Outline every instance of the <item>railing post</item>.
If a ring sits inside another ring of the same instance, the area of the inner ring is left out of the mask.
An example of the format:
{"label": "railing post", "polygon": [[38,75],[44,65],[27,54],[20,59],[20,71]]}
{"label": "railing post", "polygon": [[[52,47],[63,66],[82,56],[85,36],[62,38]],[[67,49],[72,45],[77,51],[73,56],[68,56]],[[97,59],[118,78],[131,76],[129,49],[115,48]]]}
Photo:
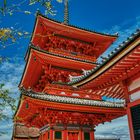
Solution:
{"label": "railing post", "polygon": [[96,130],[92,129],[90,132],[90,140],[95,140],[95,138],[94,131]]}

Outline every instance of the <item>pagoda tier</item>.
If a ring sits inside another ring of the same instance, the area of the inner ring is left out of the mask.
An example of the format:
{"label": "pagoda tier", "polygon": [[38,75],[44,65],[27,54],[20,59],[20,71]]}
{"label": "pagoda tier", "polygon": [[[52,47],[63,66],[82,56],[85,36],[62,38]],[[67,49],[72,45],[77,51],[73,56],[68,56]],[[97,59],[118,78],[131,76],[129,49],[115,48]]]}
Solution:
{"label": "pagoda tier", "polygon": [[87,98],[86,97],[90,98],[91,96],[95,99],[101,99],[101,96],[95,95],[96,94],[93,95],[89,94],[84,91],[76,91],[71,87],[63,85],[60,85],[59,87],[59,82],[64,82],[66,83],[70,81],[70,77],[73,76],[77,76],[82,74],[82,69],[88,70],[92,68],[94,64],[89,63],[78,60],[76,60],[69,58],[58,56],[38,50],[33,47],[30,47],[30,49],[28,59],[24,72],[21,82],[19,86],[24,86],[26,89],[31,88],[35,90],[35,91],[44,92],[51,93],[49,94],[56,93],[54,94],[65,92],[66,94],[66,96],[70,96],[75,93],[74,97],[75,96],[83,97]]}
{"label": "pagoda tier", "polygon": [[[33,92],[32,90],[28,90],[28,92],[25,88],[21,88],[22,95],[21,100],[19,106],[19,110],[16,112],[14,120],[15,122],[15,130],[18,129],[14,134],[17,139],[24,138],[28,138],[30,133],[30,137],[34,137],[35,138],[40,136],[42,140],[48,140],[48,137],[50,138],[49,140],[57,140],[57,134],[55,133],[59,132],[61,136],[58,140],[76,140],[81,139],[79,140],[86,140],[81,138],[81,132],[83,136],[88,135],[92,138],[95,138],[90,134],[94,134],[94,129],[98,124],[106,122],[110,122],[111,120],[119,117],[125,115],[126,111],[124,105],[124,103],[114,103],[102,101],[92,100],[86,99],[82,99],[67,97],[63,97],[54,95],[50,95],[41,93]],[[26,133],[30,131],[29,130],[33,132],[28,133]],[[65,136],[64,134],[65,131]],[[46,137],[47,134],[47,139]]]}
{"label": "pagoda tier", "polygon": [[130,81],[126,80],[140,72],[140,30],[139,30],[134,34],[125,42],[119,46],[116,50],[113,55],[110,55],[110,57],[105,59],[107,60],[102,63],[102,64],[91,71],[87,74],[80,76],[76,79],[76,82],[74,81],[69,82],[69,85],[80,88],[81,90],[86,89],[93,89],[90,91],[94,91],[91,93],[97,94],[102,96],[106,96],[114,98],[126,99],[126,83]]}
{"label": "pagoda tier", "polygon": [[84,60],[92,62],[96,62],[96,60],[99,56],[101,54],[116,40],[117,36],[101,34],[102,33],[93,32],[84,30],[68,25],[51,20],[39,14],[38,13],[35,25],[34,31],[31,42],[32,42],[33,45],[39,47],[39,48],[52,53],[62,55],[80,59],[80,60]]}

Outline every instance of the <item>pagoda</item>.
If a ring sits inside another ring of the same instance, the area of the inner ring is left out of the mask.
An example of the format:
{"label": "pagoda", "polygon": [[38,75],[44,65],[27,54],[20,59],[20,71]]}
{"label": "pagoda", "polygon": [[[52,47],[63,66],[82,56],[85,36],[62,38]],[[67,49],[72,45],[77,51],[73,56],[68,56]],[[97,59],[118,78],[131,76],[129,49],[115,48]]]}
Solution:
{"label": "pagoda", "polygon": [[[66,1],[65,6],[65,19],[63,23],[50,19],[38,13],[36,19],[34,30],[32,35],[31,42],[25,57],[26,64],[19,87],[21,94],[19,105],[14,117],[14,121],[13,140],[25,140],[29,139],[36,140],[95,140],[94,132],[97,125],[99,125],[125,115],[129,111],[127,106],[130,102],[128,93],[127,84],[135,78],[140,69],[139,64],[140,57],[138,56],[140,50],[138,44],[140,41],[138,32],[132,36],[130,40],[119,46],[115,52],[108,57],[102,64],[98,64],[97,60],[102,53],[117,39],[118,35],[111,35],[94,32],[73,26],[68,24],[68,6]],[[116,99],[122,99],[127,102],[117,102],[105,101],[103,98],[104,96]]]}

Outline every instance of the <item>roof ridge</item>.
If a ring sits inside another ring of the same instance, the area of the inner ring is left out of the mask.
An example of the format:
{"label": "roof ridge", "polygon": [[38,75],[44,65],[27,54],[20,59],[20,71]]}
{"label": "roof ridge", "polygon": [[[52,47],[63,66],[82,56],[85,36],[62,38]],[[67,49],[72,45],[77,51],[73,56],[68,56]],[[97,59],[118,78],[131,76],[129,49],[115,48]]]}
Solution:
{"label": "roof ridge", "polygon": [[63,24],[65,26],[67,26],[79,29],[85,31],[92,33],[97,33],[95,34],[103,35],[107,36],[114,37],[118,38],[118,34],[110,34],[98,32],[94,30],[92,30],[85,28],[81,27],[77,27],[76,25],[69,24],[65,24],[64,23],[54,19],[47,17],[46,16],[42,14],[38,11],[37,14],[37,16],[41,16],[49,20],[59,23]]}

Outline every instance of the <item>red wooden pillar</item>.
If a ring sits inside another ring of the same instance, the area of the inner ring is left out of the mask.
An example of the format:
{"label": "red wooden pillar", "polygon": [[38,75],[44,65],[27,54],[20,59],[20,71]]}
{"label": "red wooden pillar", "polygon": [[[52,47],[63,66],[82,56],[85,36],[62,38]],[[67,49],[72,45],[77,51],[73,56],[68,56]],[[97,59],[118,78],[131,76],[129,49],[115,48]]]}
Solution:
{"label": "red wooden pillar", "polygon": [[91,130],[90,133],[90,140],[95,140],[94,131],[95,130]]}
{"label": "red wooden pillar", "polygon": [[72,134],[73,138],[73,140],[76,140],[76,133]]}
{"label": "red wooden pillar", "polygon": [[134,131],[132,122],[132,118],[131,109],[130,111],[131,107],[135,106],[140,105],[140,99],[138,100],[137,100],[128,104],[127,106],[127,110],[128,120],[129,126],[130,136],[131,140],[135,140]]}
{"label": "red wooden pillar", "polygon": [[81,139],[84,140],[84,131],[82,129],[82,135]]}
{"label": "red wooden pillar", "polygon": [[45,133],[41,133],[39,137],[39,140],[48,140],[48,134],[46,137],[47,132]]}
{"label": "red wooden pillar", "polygon": [[54,140],[54,130],[52,129],[50,129],[50,140]]}
{"label": "red wooden pillar", "polygon": [[68,138],[68,140],[73,140],[73,138],[72,133],[69,133]]}
{"label": "red wooden pillar", "polygon": [[46,137],[46,133],[44,133],[43,136],[43,140],[47,140]]}
{"label": "red wooden pillar", "polygon": [[44,139],[42,140],[48,140],[48,132],[46,131],[44,135]]}
{"label": "red wooden pillar", "polygon": [[133,129],[132,120],[130,109],[131,108],[127,107],[127,111],[128,121],[129,126],[130,138],[131,140],[135,140],[134,137],[134,133]]}
{"label": "red wooden pillar", "polygon": [[63,131],[63,136],[62,140],[67,140],[67,134],[68,136],[67,129],[66,129],[64,130]]}
{"label": "red wooden pillar", "polygon": [[125,96],[125,100],[126,104],[130,103],[129,93],[128,88],[127,82],[126,81],[122,81],[121,85],[124,90]]}
{"label": "red wooden pillar", "polygon": [[82,129],[79,131],[79,140],[84,140],[84,133]]}
{"label": "red wooden pillar", "polygon": [[79,140],[78,139],[79,132],[77,133],[76,134],[75,140]]}

